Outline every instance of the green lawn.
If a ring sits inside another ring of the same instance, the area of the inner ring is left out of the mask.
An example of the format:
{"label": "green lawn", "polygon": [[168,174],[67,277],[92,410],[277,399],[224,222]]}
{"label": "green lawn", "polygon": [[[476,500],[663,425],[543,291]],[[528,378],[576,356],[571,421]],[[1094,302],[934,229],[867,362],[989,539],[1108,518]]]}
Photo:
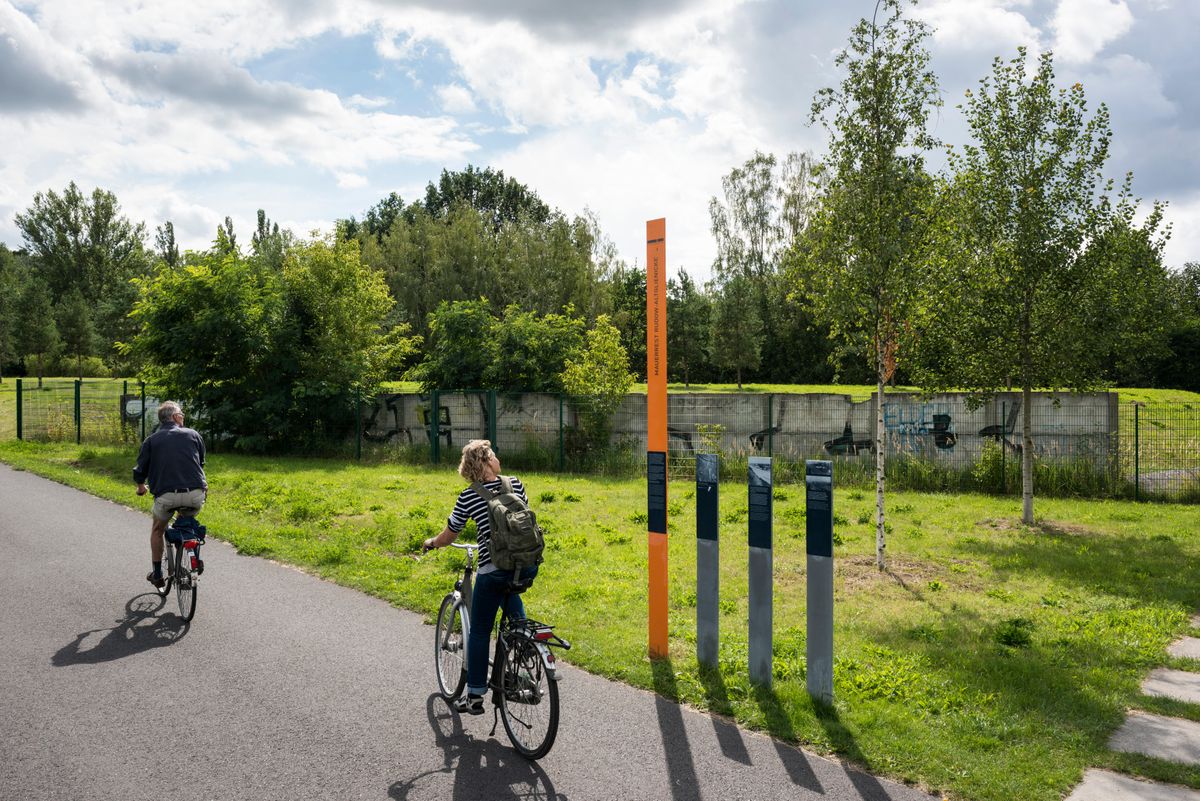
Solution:
{"label": "green lawn", "polygon": [[[652,665],[646,657],[645,481],[526,473],[523,477],[549,537],[545,566],[527,599],[532,615],[553,623],[575,644],[568,658],[583,668],[714,711],[817,751],[839,754],[869,770],[971,801],[1058,800],[1089,766],[1103,765],[1200,787],[1200,771],[1111,754],[1104,745],[1130,707],[1163,708],[1137,691],[1148,670],[1166,664],[1200,669],[1166,656],[1166,644],[1188,629],[1188,617],[1200,604],[1200,507],[1097,501],[1038,500],[1038,527],[1018,526],[1019,499],[890,493],[890,571],[880,574],[873,566],[872,493],[836,491],[835,706],[816,709],[805,694],[804,492],[795,486],[777,488],[775,511],[775,686],[768,692],[746,681],[746,491],[738,484],[727,485],[722,500],[722,638],[720,671],[700,671],[695,660],[695,561],[693,484],[674,481],[670,487],[670,663]],[[284,561],[431,617],[461,564],[455,551],[415,558],[420,541],[441,528],[462,482],[451,469],[216,455],[209,464],[212,493],[203,517],[211,532],[247,553]],[[0,459],[142,510],[150,503],[134,496],[128,474],[135,454],[128,449],[0,442]],[[1176,703],[1170,711],[1200,720],[1200,708]]]}

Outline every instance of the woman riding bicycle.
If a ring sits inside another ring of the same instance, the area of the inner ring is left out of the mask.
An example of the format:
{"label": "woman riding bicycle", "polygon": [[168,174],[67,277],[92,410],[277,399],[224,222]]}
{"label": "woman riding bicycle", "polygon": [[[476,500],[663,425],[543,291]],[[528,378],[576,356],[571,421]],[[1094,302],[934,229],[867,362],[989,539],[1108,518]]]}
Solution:
{"label": "woman riding bicycle", "polygon": [[[490,636],[501,604],[507,595],[506,611],[511,618],[525,618],[524,608],[519,594],[508,594],[514,571],[499,570],[490,560],[490,525],[487,500],[472,486],[468,486],[459,495],[446,527],[441,533],[424,541],[424,550],[444,547],[455,541],[470,518],[477,526],[478,566],[471,606],[470,632],[467,647],[467,693],[454,701],[456,711],[477,715],[483,714],[483,696],[486,690]],[[473,484],[477,482],[493,493],[501,489],[500,463],[488,440],[471,440],[462,450],[459,472],[462,477]],[[514,492],[527,504],[528,500],[522,483],[517,477],[507,477]],[[524,582],[530,581],[537,573],[537,566],[522,568],[519,579]]]}

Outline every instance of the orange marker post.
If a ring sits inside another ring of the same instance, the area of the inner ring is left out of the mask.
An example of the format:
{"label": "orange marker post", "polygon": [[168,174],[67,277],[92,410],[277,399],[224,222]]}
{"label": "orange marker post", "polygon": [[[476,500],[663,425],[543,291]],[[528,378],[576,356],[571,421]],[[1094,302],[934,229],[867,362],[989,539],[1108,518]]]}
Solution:
{"label": "orange marker post", "polygon": [[649,656],[653,659],[668,657],[667,594],[667,381],[665,219],[647,221],[646,285],[647,289],[647,414],[648,546],[649,605],[648,610]]}

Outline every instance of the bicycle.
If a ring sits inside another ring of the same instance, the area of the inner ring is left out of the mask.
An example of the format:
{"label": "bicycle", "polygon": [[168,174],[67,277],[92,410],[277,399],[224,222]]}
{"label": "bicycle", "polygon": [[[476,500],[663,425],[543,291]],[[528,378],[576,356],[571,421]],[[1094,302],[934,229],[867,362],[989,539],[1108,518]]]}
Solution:
{"label": "bicycle", "polygon": [[174,584],[180,616],[184,622],[190,622],[195,614],[198,591],[198,579],[204,568],[204,564],[200,557],[200,547],[205,541],[206,527],[200,524],[195,516],[197,510],[181,508],[166,531],[164,539],[164,585],[157,590],[161,597],[167,598]]}
{"label": "bicycle", "polygon": [[[489,684],[494,715],[491,737],[495,734],[498,719],[502,720],[509,739],[518,753],[530,760],[538,760],[549,752],[556,737],[559,719],[558,676],[553,648],[571,649],[570,643],[553,633],[553,627],[527,618],[511,619],[506,611],[508,597],[529,587],[511,584],[501,607],[501,618]],[[463,576],[456,581],[454,590],[442,599],[435,629],[435,669],[441,697],[450,703],[462,694],[466,681],[466,649],[470,631],[470,614],[477,545],[452,543],[452,547],[467,551]]]}

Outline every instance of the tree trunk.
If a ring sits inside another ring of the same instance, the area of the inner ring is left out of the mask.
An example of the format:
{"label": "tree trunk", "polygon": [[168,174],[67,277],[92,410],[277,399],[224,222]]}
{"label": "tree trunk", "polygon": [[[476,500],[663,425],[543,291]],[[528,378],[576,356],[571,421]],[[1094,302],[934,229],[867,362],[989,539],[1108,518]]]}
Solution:
{"label": "tree trunk", "polygon": [[1033,458],[1032,423],[1032,392],[1030,387],[1026,386],[1023,390],[1022,417],[1022,477],[1023,511],[1022,522],[1027,525],[1032,525],[1034,521],[1033,500],[1034,485],[1033,478],[1034,465]]}
{"label": "tree trunk", "polygon": [[877,372],[876,415],[876,435],[875,440],[876,462],[876,538],[877,568],[882,571],[886,568],[885,551],[886,546],[885,535],[885,434],[883,410],[884,384],[882,372]]}

